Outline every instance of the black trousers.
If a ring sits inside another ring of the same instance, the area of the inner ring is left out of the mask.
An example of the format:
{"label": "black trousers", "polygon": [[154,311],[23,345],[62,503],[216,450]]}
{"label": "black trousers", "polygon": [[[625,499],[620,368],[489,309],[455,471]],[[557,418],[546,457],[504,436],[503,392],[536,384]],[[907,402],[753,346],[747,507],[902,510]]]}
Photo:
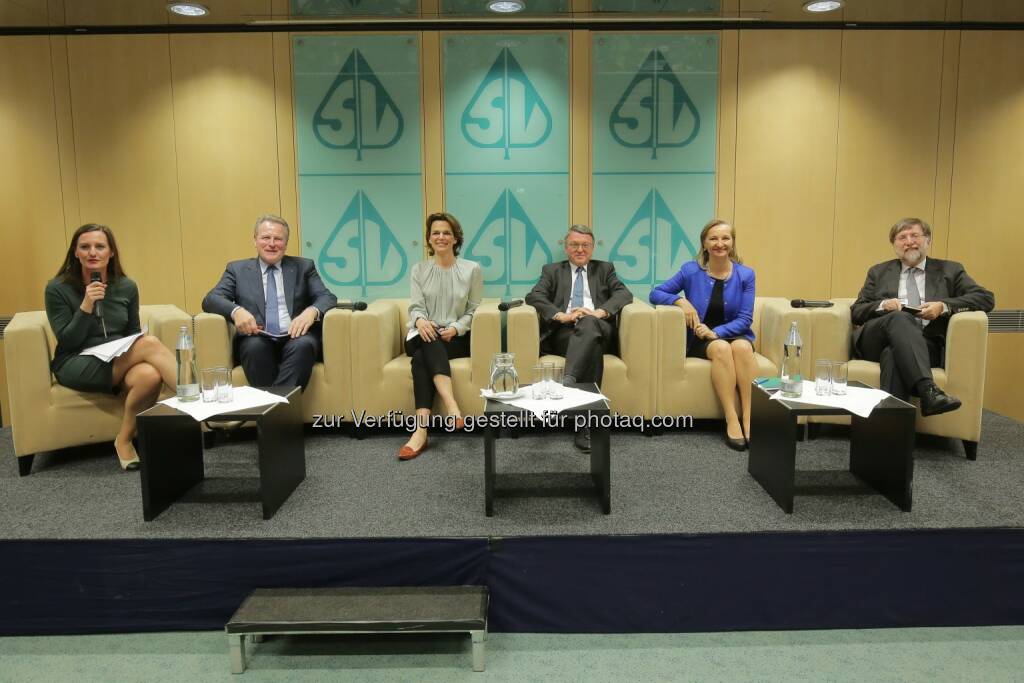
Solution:
{"label": "black trousers", "polygon": [[582,317],[573,325],[557,324],[543,341],[541,347],[542,352],[565,356],[564,374],[574,376],[578,382],[594,382],[600,386],[603,376],[603,355],[614,347],[615,326],[607,320],[588,315]]}
{"label": "black trousers", "polygon": [[304,390],[308,384],[313,368],[321,353],[321,340],[318,334],[309,333],[296,338],[273,338],[262,335],[236,336],[237,355],[250,385],[254,387],[287,386],[299,386]]}
{"label": "black trousers", "polygon": [[931,368],[943,366],[944,337],[927,335],[915,317],[906,312],[897,311],[869,320],[861,329],[856,346],[856,351],[862,359],[880,363],[880,388],[902,400],[907,400],[912,394],[916,384],[922,380],[932,380]]}
{"label": "black trousers", "polygon": [[437,375],[451,376],[450,359],[470,357],[470,332],[466,334],[454,337],[450,342],[445,342],[439,337],[431,342],[426,342],[418,335],[406,340],[405,345],[406,354],[412,358],[412,369],[415,405],[416,409],[432,409],[436,390],[432,379]]}

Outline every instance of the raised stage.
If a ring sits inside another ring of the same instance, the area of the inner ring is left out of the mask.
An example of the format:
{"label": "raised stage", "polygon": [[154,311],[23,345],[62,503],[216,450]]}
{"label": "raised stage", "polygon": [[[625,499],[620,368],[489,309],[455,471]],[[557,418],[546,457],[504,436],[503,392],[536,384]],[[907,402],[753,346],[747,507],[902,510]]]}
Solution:
{"label": "raised stage", "polygon": [[257,587],[367,585],[488,585],[491,593],[491,631],[631,632],[1005,624],[1024,624],[1024,424],[986,412],[977,462],[967,461],[956,441],[919,435],[915,453],[914,510],[906,514],[848,473],[848,441],[844,428],[833,427],[798,447],[798,485],[794,514],[786,515],[747,473],[747,455],[727,449],[714,423],[651,437],[628,431],[612,432],[612,514],[603,516],[595,497],[564,495],[569,481],[542,472],[587,471],[590,459],[574,451],[569,433],[526,431],[498,443],[498,469],[513,488],[545,488],[544,495],[498,499],[494,517],[485,517],[482,434],[439,434],[419,459],[400,463],[395,456],[405,437],[397,432],[372,432],[362,441],[332,430],[306,429],[307,478],[271,520],[262,521],[256,489],[255,444],[243,439],[219,445],[207,453],[207,481],[152,522],[143,522],[138,473],[119,472],[111,447],[91,447],[37,456],[31,476],[19,477],[8,430],[0,430],[0,635],[220,628],[250,590]]}

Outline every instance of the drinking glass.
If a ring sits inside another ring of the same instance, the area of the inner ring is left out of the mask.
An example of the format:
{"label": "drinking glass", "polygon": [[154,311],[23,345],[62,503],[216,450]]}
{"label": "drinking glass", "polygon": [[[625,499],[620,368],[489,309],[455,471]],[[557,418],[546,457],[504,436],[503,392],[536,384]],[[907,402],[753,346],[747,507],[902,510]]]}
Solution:
{"label": "drinking glass", "polygon": [[533,367],[533,372],[532,376],[533,382],[531,388],[531,397],[535,400],[542,400],[547,397],[550,378],[549,372],[550,368],[550,364],[538,364]]}
{"label": "drinking glass", "polygon": [[218,399],[218,394],[217,381],[219,368],[210,368],[201,370],[201,396],[203,402],[216,402]]}
{"label": "drinking glass", "polygon": [[845,362],[835,362],[831,364],[831,393],[834,395],[846,395],[847,391],[848,377],[848,364]]}
{"label": "drinking glass", "polygon": [[830,394],[831,388],[831,370],[832,362],[828,360],[817,360],[815,367],[815,394],[819,396],[826,396]]}
{"label": "drinking glass", "polygon": [[223,403],[230,403],[233,398],[233,387],[231,369],[226,367],[216,368],[216,393],[217,401]]}
{"label": "drinking glass", "polygon": [[556,400],[564,398],[563,375],[564,369],[560,366],[551,365],[548,386],[548,397]]}

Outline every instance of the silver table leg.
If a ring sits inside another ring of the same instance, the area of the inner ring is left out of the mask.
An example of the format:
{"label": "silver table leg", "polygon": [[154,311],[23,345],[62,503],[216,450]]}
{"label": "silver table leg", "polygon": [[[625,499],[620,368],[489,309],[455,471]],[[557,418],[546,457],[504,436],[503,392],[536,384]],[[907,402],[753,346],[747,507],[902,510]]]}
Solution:
{"label": "silver table leg", "polygon": [[470,632],[472,639],[472,647],[473,671],[482,673],[485,669],[485,651],[486,631],[477,630]]}
{"label": "silver table leg", "polygon": [[229,649],[231,664],[231,672],[234,674],[243,674],[246,668],[245,649],[245,635],[236,635],[228,634],[229,644]]}

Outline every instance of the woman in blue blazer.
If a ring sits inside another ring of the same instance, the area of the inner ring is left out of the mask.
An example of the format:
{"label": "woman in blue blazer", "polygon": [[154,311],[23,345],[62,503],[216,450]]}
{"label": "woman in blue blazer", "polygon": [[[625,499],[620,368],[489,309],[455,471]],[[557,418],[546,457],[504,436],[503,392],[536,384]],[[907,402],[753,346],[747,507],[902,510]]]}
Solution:
{"label": "woman in blue blazer", "polygon": [[[712,383],[722,406],[726,421],[726,444],[734,450],[745,450],[750,429],[751,382],[758,371],[752,344],[755,337],[751,328],[755,295],[755,273],[751,268],[744,266],[736,251],[735,231],[729,223],[716,219],[708,223],[700,233],[701,251],[696,261],[686,262],[674,276],[651,291],[649,298],[652,304],[675,305],[683,309],[688,330],[686,356],[710,359]],[[736,396],[738,388],[741,411],[737,411]]]}

